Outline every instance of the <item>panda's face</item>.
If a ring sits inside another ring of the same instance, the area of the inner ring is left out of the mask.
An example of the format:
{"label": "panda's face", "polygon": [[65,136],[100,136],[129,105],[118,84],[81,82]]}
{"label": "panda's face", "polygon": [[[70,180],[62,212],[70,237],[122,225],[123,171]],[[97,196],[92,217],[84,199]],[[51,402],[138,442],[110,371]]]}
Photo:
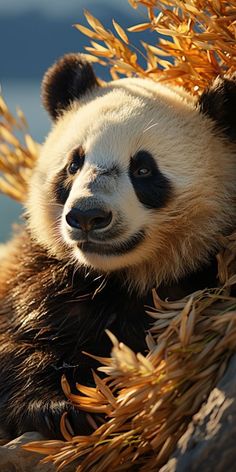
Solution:
{"label": "panda's face", "polygon": [[[232,169],[230,154],[222,140],[214,136],[211,124],[196,111],[189,97],[147,81],[135,79],[125,79],[113,83],[102,89],[98,88],[73,104],[57,121],[45,143],[31,183],[28,211],[33,235],[57,257],[104,272],[125,269],[135,281],[141,275],[150,284],[178,277],[199,265],[216,246],[216,236],[225,224],[230,185],[224,183]],[[226,166],[221,163],[221,152],[226,153]]]}

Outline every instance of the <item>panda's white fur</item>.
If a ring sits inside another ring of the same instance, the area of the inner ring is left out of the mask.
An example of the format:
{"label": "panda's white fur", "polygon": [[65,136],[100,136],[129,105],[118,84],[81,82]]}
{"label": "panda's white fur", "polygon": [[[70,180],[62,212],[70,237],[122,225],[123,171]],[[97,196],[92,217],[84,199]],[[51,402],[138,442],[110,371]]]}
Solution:
{"label": "panda's white fur", "polygon": [[[236,171],[234,146],[215,131],[212,120],[200,113],[194,99],[184,91],[161,85],[152,81],[132,78],[117,80],[103,87],[96,86],[80,99],[73,101],[56,122],[44,145],[32,179],[27,207],[31,231],[37,241],[49,250],[54,256],[107,273],[122,269],[126,271],[127,285],[136,286],[142,291],[167,281],[175,280],[194,269],[207,260],[217,247],[217,236],[231,229],[235,216],[235,183]],[[86,201],[94,201],[105,208],[112,210],[113,216],[117,216],[122,229],[120,236],[110,240],[109,245],[114,248],[144,227],[146,233],[144,241],[131,251],[121,255],[100,255],[83,251],[77,247],[77,241],[72,239],[65,217],[75,202],[79,205],[81,200],[86,207]],[[148,209],[138,200],[128,174],[130,158],[140,150],[146,150],[153,156],[161,172],[171,182],[173,189],[172,197],[162,209]],[[65,165],[72,150],[82,145],[86,153],[84,168],[75,176],[67,201],[63,207],[51,199],[51,187],[58,174]],[[122,170],[118,176],[106,176],[103,171],[117,164]]]}

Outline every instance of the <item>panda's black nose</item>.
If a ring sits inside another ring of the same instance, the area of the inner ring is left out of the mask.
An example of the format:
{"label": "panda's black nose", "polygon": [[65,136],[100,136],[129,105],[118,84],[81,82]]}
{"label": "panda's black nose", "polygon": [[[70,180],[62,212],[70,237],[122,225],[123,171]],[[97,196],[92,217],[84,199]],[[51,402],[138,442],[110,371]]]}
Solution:
{"label": "panda's black nose", "polygon": [[102,229],[108,226],[112,219],[112,213],[98,208],[90,209],[86,210],[82,210],[76,207],[73,207],[66,216],[66,220],[69,225],[73,228],[81,229],[86,232],[93,230]]}

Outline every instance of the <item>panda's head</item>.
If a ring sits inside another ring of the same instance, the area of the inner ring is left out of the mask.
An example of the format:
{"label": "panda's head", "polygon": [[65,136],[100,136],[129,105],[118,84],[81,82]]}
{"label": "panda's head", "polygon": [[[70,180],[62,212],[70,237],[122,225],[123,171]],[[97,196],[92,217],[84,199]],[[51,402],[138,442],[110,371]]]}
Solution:
{"label": "panda's head", "polygon": [[142,290],[165,281],[175,280],[203,264],[218,247],[218,235],[229,232],[234,225],[236,162],[234,138],[236,134],[235,112],[236,106],[236,84],[234,80],[219,80],[203,94],[198,104],[183,90],[170,88],[151,81],[133,78],[119,80],[100,86],[89,63],[85,61],[81,55],[69,54],[60,59],[45,75],[42,89],[43,101],[55,124],[44,145],[31,181],[29,197],[27,207],[31,232],[34,238],[55,256],[79,266],[83,265],[103,273],[122,270],[131,284],[136,285]]}

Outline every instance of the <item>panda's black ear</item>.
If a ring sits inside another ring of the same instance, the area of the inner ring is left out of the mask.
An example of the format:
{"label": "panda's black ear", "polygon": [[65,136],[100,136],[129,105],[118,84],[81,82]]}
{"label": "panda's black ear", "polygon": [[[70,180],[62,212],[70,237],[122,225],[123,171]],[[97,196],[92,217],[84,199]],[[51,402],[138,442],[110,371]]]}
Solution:
{"label": "panda's black ear", "polygon": [[220,128],[231,140],[236,141],[236,73],[230,77],[220,78],[219,76],[208,89],[204,91],[199,100],[200,111],[214,120],[218,128]]}
{"label": "panda's black ear", "polygon": [[54,120],[56,120],[60,115],[73,101],[81,98],[86,92],[94,87],[99,85],[91,65],[80,54],[73,53],[65,55],[49,68],[44,77],[42,84],[42,99],[44,106]]}

